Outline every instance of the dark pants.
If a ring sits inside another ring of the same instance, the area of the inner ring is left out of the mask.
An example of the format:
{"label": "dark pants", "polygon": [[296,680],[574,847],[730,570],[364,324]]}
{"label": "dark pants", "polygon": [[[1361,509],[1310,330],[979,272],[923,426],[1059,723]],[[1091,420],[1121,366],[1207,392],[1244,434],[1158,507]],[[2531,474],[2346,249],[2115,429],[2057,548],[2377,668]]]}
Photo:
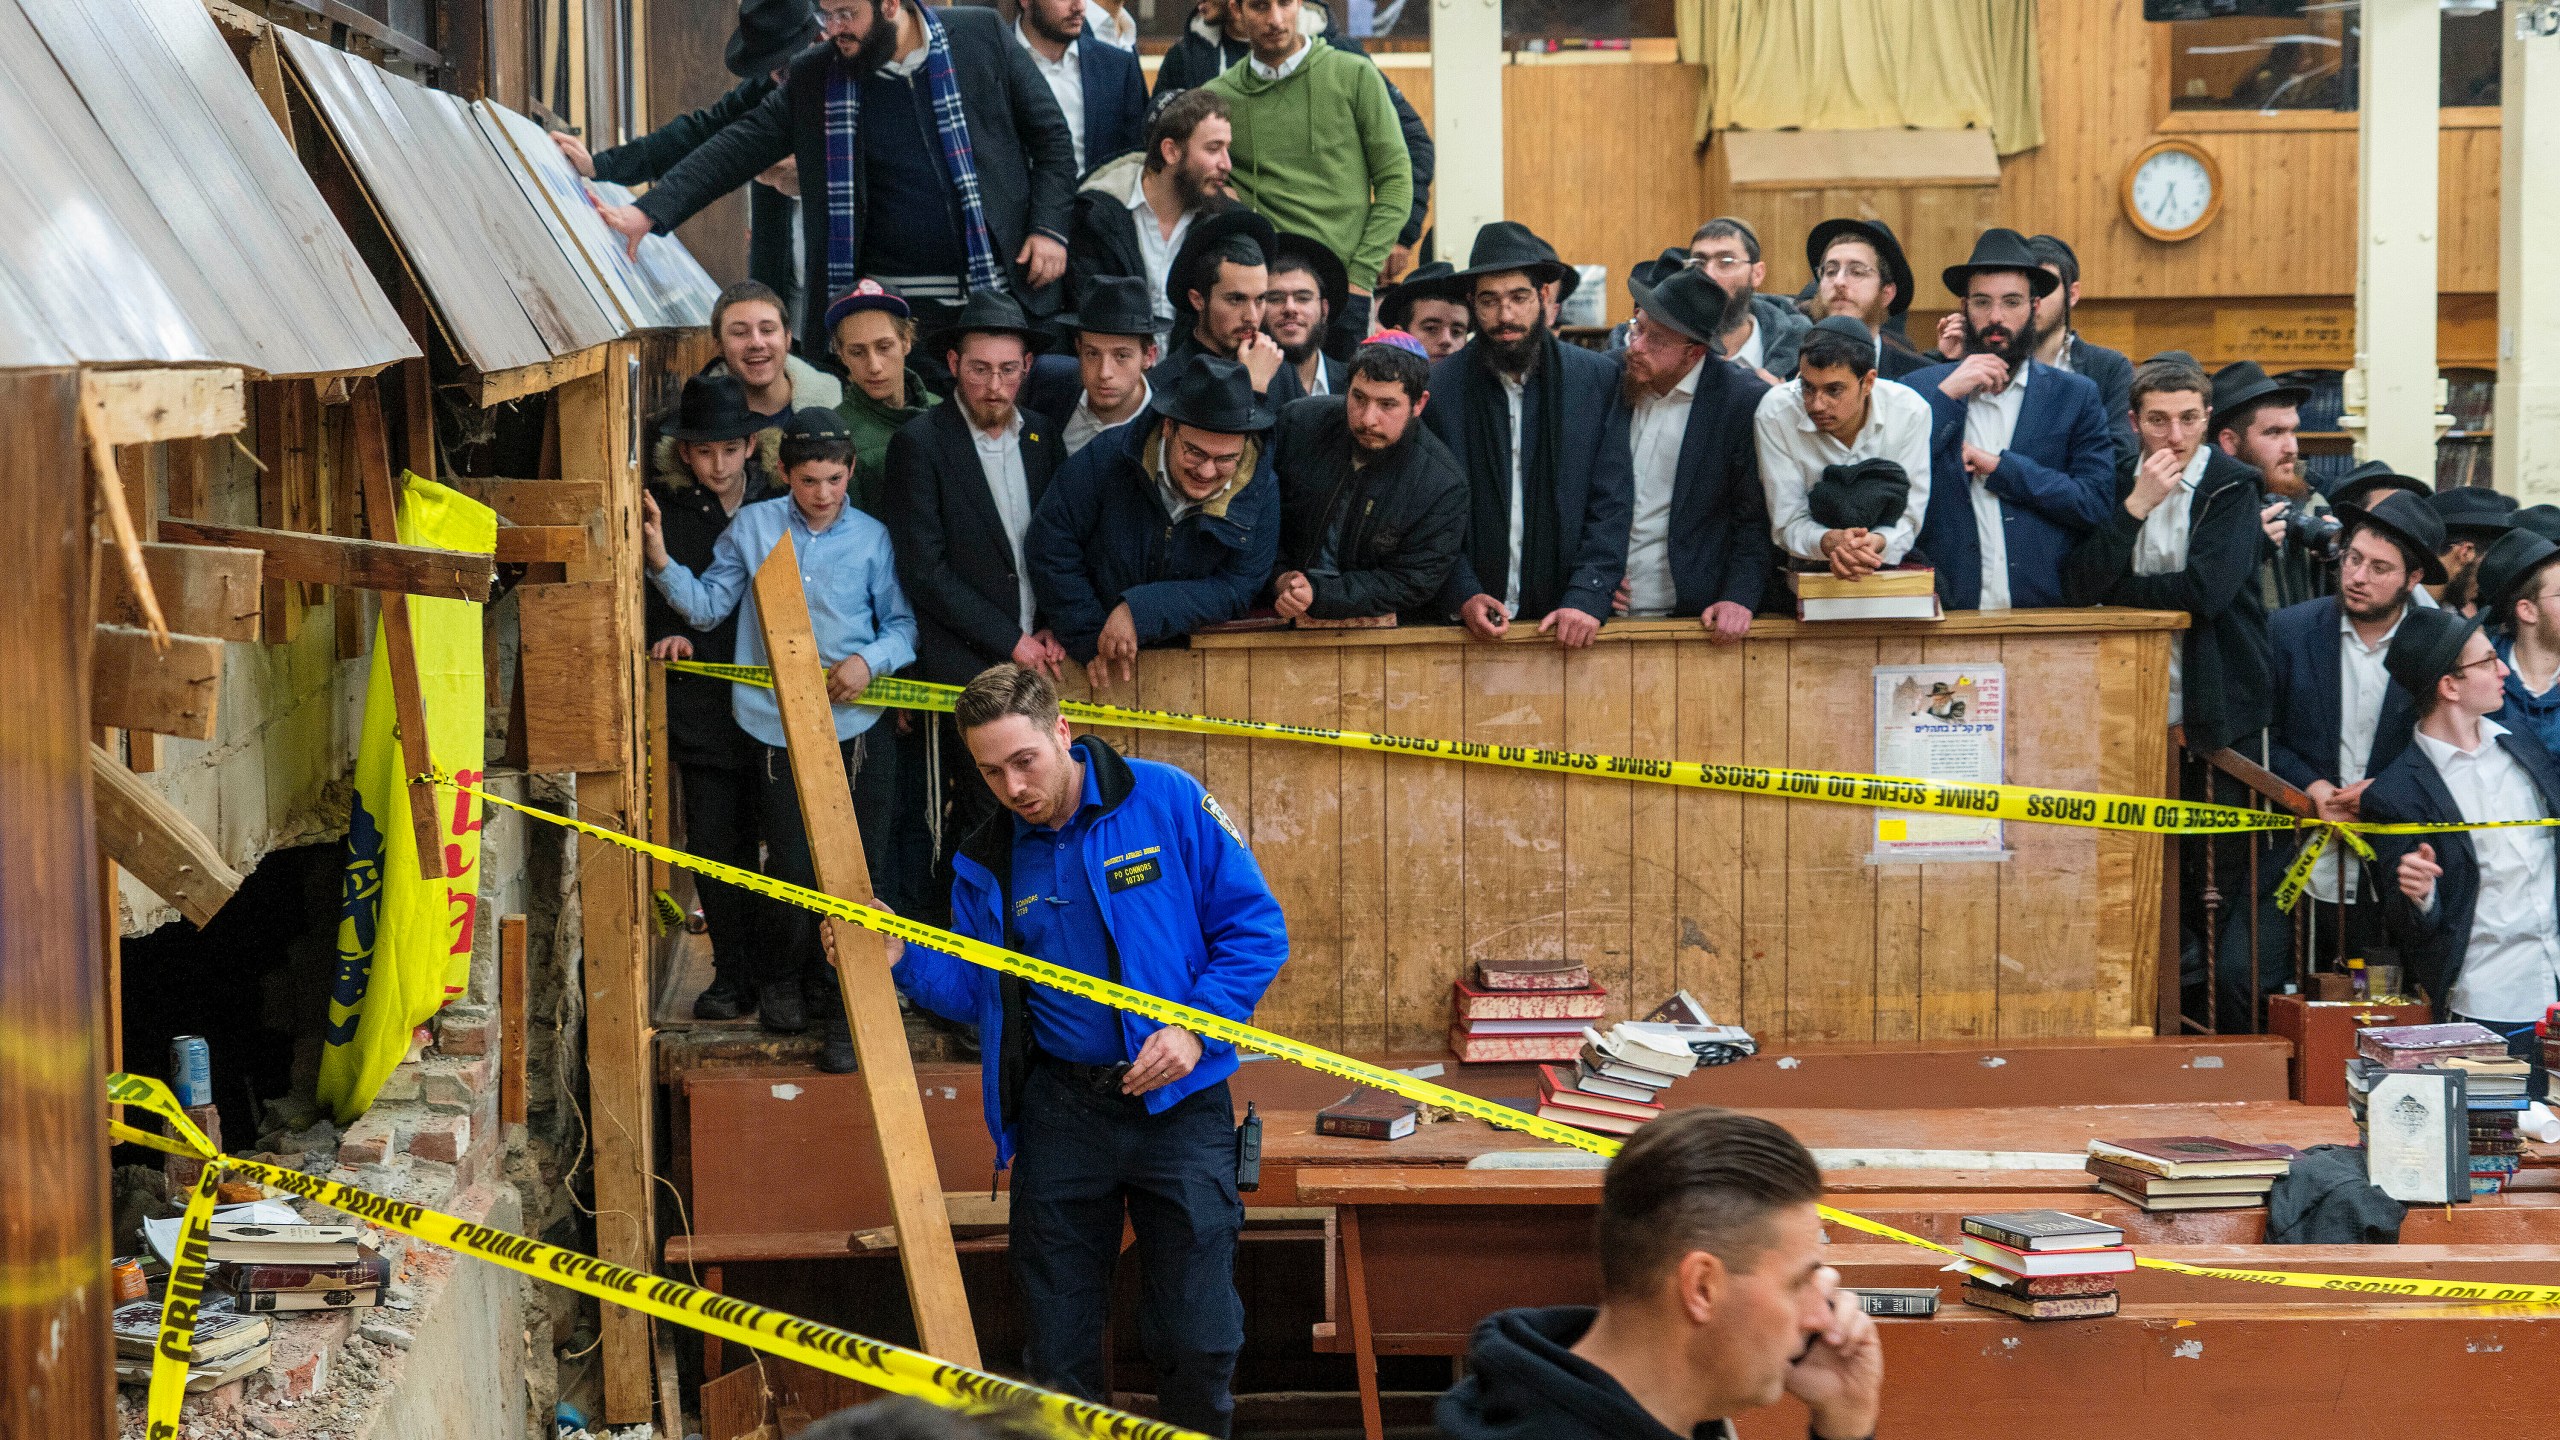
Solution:
{"label": "dark pants", "polygon": [[853,778],[853,803],[873,892],[898,913],[907,913],[896,884],[893,861],[895,846],[893,831],[901,779],[901,756],[894,729],[898,712],[887,712],[864,736],[863,766]]}
{"label": "dark pants", "polygon": [[1140,1337],[1157,1376],[1159,1419],[1221,1438],[1231,1430],[1233,1369],[1243,1340],[1243,1307],[1234,1282],[1234,1260],[1244,1210],[1235,1184],[1236,1138],[1230,1091],[1224,1082],[1187,1097],[1160,1115],[1148,1115],[1139,1099],[1095,1091],[1054,1063],[1036,1059],[1025,1082],[1011,1190],[1011,1259],[1026,1305],[1025,1369],[1033,1382],[1099,1402],[1107,1396],[1105,1341],[1124,1215],[1134,1232],[1141,1283]]}
{"label": "dark pants", "polygon": [[[841,1016],[841,999],[825,962],[819,938],[819,920],[815,913],[776,901],[765,901],[761,945],[755,978],[760,987],[797,980],[807,982],[809,1012],[816,1017]],[[757,811],[767,851],[767,875],[808,888],[818,887],[807,831],[795,787],[788,751],[778,747],[758,746]],[[839,743],[847,776],[858,776],[863,766],[866,735]]]}
{"label": "dark pants", "polygon": [[934,855],[929,887],[930,900],[922,918],[939,926],[948,924],[950,891],[955,877],[952,861],[965,836],[1002,807],[978,771],[951,715],[935,715],[944,787],[942,843]]}
{"label": "dark pants", "polygon": [[[902,913],[940,925],[948,921],[948,887],[936,891],[932,880],[935,851],[931,824],[934,787],[931,768],[937,763],[934,746],[935,730],[941,719],[930,712],[900,712],[893,720],[904,722],[888,741],[897,751],[897,785],[889,830],[890,880],[878,887]],[[886,718],[874,733],[893,723]]]}
{"label": "dark pants", "polygon": [[[2183,979],[2188,990],[2200,992],[2205,982],[2208,879],[2221,916],[2213,939],[2214,1027],[2222,1033],[2254,1033],[2264,1027],[2261,1012],[2264,996],[2279,991],[2292,979],[2280,926],[2267,919],[2277,913],[2267,904],[2257,926],[2257,984],[2251,988],[2251,920],[2275,873],[2291,854],[2291,846],[2276,850],[2262,834],[2180,836],[2180,910]],[[2238,782],[2189,755],[2182,760],[2184,797],[2194,802],[2246,806],[2250,793]],[[2205,1017],[2200,993],[2188,998],[2187,1009],[2192,1019]],[[2254,739],[2239,748],[2247,755],[2257,751]],[[2253,850],[2259,866],[2254,877],[2249,867]]]}
{"label": "dark pants", "polygon": [[[678,771],[684,802],[685,848],[697,856],[749,870],[759,869],[761,840],[756,759],[752,752],[737,765],[679,764]],[[716,979],[752,987],[755,982],[760,910],[768,901],[730,883],[698,875],[693,878],[711,941]]]}

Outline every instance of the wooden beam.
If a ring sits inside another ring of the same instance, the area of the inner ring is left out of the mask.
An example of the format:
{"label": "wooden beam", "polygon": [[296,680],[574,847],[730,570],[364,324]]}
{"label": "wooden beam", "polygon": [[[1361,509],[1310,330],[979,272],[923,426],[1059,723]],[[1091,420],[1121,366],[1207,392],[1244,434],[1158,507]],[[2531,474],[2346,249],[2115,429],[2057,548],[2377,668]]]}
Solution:
{"label": "wooden beam", "polygon": [[162,518],[162,537],[184,544],[260,551],[265,555],[263,577],[267,582],[300,581],[359,588],[387,593],[486,602],[495,581],[494,559],[489,556],[363,539]]}
{"label": "wooden beam", "polygon": [[100,852],[164,899],[201,929],[239,889],[243,879],[197,825],[101,747],[91,744],[89,769]]}
{"label": "wooden beam", "polygon": [[478,404],[483,408],[549,391],[573,380],[596,374],[602,369],[608,345],[599,345],[567,355],[506,370],[475,375]]}
{"label": "wooden beam", "polygon": [[500,1119],[502,1126],[526,1124],[527,986],[528,917],[520,914],[501,917],[499,939]]}
{"label": "wooden beam", "polygon": [[246,401],[242,371],[231,367],[82,370],[81,377],[83,407],[100,428],[99,437],[114,445],[140,444],[182,438],[231,435],[246,425]]}
{"label": "wooden beam", "polygon": [[631,759],[629,667],[614,619],[624,597],[615,582],[603,580],[573,584],[528,584],[518,589],[526,770],[535,773],[596,773],[624,771]]}
{"label": "wooden beam", "polygon": [[[260,592],[263,555],[255,550],[169,543],[145,543],[142,547],[144,567],[167,622],[174,631],[216,640],[254,642],[259,638]],[[100,544],[95,563],[99,618],[103,623],[139,627],[143,622],[139,599],[108,546]]]}
{"label": "wooden beam", "polygon": [[222,642],[192,635],[171,635],[165,648],[156,646],[149,631],[104,623],[95,628],[92,725],[146,731],[198,740],[213,739],[222,667]]}
{"label": "wooden beam", "polygon": [[588,531],[581,526],[507,525],[497,529],[493,560],[497,563],[583,563],[591,557],[594,548]]}
{"label": "wooden beam", "polygon": [[[422,878],[435,879],[444,877],[438,805],[433,783],[420,779],[433,769],[406,593],[393,592],[383,596],[382,630],[396,713],[395,726],[401,746],[413,830]],[[396,489],[390,468],[378,383],[367,383],[356,392],[352,417],[367,530],[377,544],[398,541]]]}
{"label": "wooden beam", "polygon": [[210,514],[213,458],[216,447],[229,448],[229,439],[191,438],[169,442],[166,514],[185,519],[202,519]]}
{"label": "wooden beam", "polygon": [[[114,448],[122,494],[144,557],[143,573],[150,578],[154,605],[147,610],[129,572],[123,576],[123,591],[129,602],[131,621],[109,616],[122,623],[150,626],[154,609],[166,623],[166,611],[159,601],[160,578],[150,573],[146,546],[156,539],[156,517],[159,511],[151,484],[150,446],[127,445]],[[137,772],[148,773],[159,769],[159,737],[147,729],[131,731],[126,738],[125,757],[128,767]],[[102,576],[97,602],[103,607],[105,583]]]}
{"label": "wooden beam", "polygon": [[[253,431],[257,464],[258,521],[261,527],[281,533],[298,533],[288,514],[289,474],[297,465],[289,452],[300,448],[295,432],[295,395],[301,387],[270,381],[252,387],[256,421]],[[268,564],[262,602],[262,631],[267,644],[288,644],[295,638],[304,609],[299,589],[280,573],[280,566]]]}
{"label": "wooden beam", "polygon": [[[926,1351],[952,1363],[976,1367],[979,1352],[907,1040],[880,935],[830,917],[837,980],[870,1100],[916,1325]],[[824,665],[814,637],[795,548],[786,534],[767,555],[755,578],[756,601],[798,796],[820,890],[866,905],[873,900],[867,863],[825,688]]]}
{"label": "wooden beam", "polygon": [[470,479],[455,477],[443,483],[493,508],[504,521],[517,526],[583,526],[602,514],[605,499],[603,483],[591,481],[521,479]]}

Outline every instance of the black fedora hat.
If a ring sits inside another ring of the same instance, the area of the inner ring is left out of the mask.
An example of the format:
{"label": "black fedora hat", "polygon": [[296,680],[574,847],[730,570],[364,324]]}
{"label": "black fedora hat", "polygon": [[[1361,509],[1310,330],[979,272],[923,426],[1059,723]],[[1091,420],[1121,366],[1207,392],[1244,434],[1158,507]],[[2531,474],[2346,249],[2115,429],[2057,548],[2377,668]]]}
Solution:
{"label": "black fedora hat", "polygon": [[2224,426],[2225,419],[2244,407],[2262,401],[2298,406],[2311,394],[2309,387],[2285,384],[2267,375],[2260,365],[2252,361],[2238,361],[2213,373],[2212,413],[2208,421],[2210,432],[2218,433]]}
{"label": "black fedora hat", "polygon": [[1445,261],[1433,261],[1411,270],[1400,282],[1382,289],[1377,293],[1377,309],[1382,329],[1404,329],[1409,327],[1413,305],[1419,300],[1434,299],[1463,303],[1461,298],[1451,292],[1447,283],[1455,273],[1454,266]]}
{"label": "black fedora hat", "polygon": [[1816,522],[1828,529],[1859,528],[1879,532],[1899,520],[1907,510],[1911,479],[1899,462],[1872,457],[1849,465],[1829,465],[1807,493],[1808,511]]}
{"label": "black fedora hat", "polygon": [[1156,320],[1148,285],[1141,276],[1102,276],[1088,282],[1077,310],[1057,316],[1054,322],[1061,330],[1152,339],[1156,333]]}
{"label": "black fedora hat", "polygon": [[2434,509],[2450,538],[2485,541],[2511,530],[2516,503],[2513,498],[2482,487],[2459,485],[2438,491],[2432,498]]}
{"label": "black fedora hat", "polygon": [[1471,294],[1474,282],[1484,277],[1513,272],[1526,272],[1534,284],[1578,282],[1578,273],[1561,261],[1554,247],[1518,221],[1500,220],[1482,225],[1472,243],[1467,266],[1451,275],[1448,282],[1460,296]]}
{"label": "black fedora hat", "polygon": [[2423,697],[2431,693],[2437,681],[2454,669],[2471,636],[2481,628],[2482,616],[2465,617],[2440,608],[2412,607],[2403,615],[2383,661],[2389,676],[2413,697]]}
{"label": "black fedora hat", "polygon": [[1655,259],[1638,262],[1630,268],[1630,284],[1639,283],[1649,286],[1658,285],[1662,280],[1680,269],[1689,267],[1693,261],[1690,252],[1686,248],[1673,247],[1664,249]]}
{"label": "black fedora hat", "polygon": [[1894,296],[1888,304],[1889,315],[1902,315],[1913,301],[1914,282],[1910,265],[1896,236],[1884,221],[1857,217],[1835,217],[1818,222],[1808,234],[1806,250],[1808,270],[1818,278],[1825,252],[1835,240],[1844,236],[1864,240],[1874,248],[1887,271],[1885,278],[1896,287]]}
{"label": "black fedora hat", "polygon": [[1272,411],[1256,403],[1250,373],[1238,362],[1204,354],[1193,356],[1173,385],[1154,394],[1151,409],[1165,418],[1190,427],[1221,434],[1257,434],[1270,428],[1277,420]]}
{"label": "black fedora hat", "polygon": [[2560,544],[2560,506],[2549,504],[2539,504],[2519,509],[2511,518],[2514,527],[2533,532]]}
{"label": "black fedora hat", "polygon": [[714,375],[698,375],[684,382],[676,409],[661,422],[659,434],[683,442],[715,442],[746,438],[776,423],[775,418],[757,414],[749,406],[742,381],[725,372]]}
{"label": "black fedora hat", "polygon": [[1638,310],[1719,356],[1723,351],[1718,339],[1720,323],[1731,301],[1728,292],[1705,274],[1684,264],[1671,270],[1656,283],[1648,283],[1631,275],[1626,285]]}
{"label": "black fedora hat", "polygon": [[1981,232],[1967,261],[1946,267],[1942,272],[1943,283],[1960,299],[1965,296],[1970,279],[1979,272],[2019,272],[2028,279],[2032,296],[2039,299],[2051,293],[2062,282],[2048,270],[2020,232],[2004,227],[1993,227]]}
{"label": "black fedora hat", "polygon": [[2425,583],[2443,585],[2449,578],[2439,557],[2446,547],[2444,525],[2426,499],[2397,489],[2385,491],[2370,507],[2333,501],[2331,512],[2347,525],[2368,525],[2384,534],[2402,548]]}
{"label": "black fedora hat", "polygon": [[2424,480],[2398,474],[2385,461],[2365,461],[2339,476],[2327,492],[2332,504],[2367,505],[2370,497],[2381,491],[2397,489],[2424,498],[2432,495],[2433,487]]}
{"label": "black fedora hat", "polygon": [[1347,304],[1350,286],[1347,268],[1343,260],[1321,241],[1304,235],[1283,232],[1277,234],[1272,256],[1275,265],[1284,260],[1294,259],[1305,265],[1315,276],[1329,313],[1339,316]]}
{"label": "black fedora hat", "polygon": [[817,42],[822,32],[810,0],[740,0],[737,24],[724,50],[724,68],[741,79],[752,79],[768,75]]}
{"label": "black fedora hat", "polygon": [[1277,249],[1277,232],[1269,220],[1253,211],[1238,205],[1195,217],[1168,270],[1167,293],[1175,315],[1174,331],[1177,338],[1191,329],[1196,313],[1188,298],[1192,288],[1205,286],[1209,278],[1197,273],[1210,253],[1232,237],[1243,236],[1253,241],[1267,264]]}
{"label": "black fedora hat", "polygon": [[926,335],[928,353],[939,354],[957,346],[964,337],[973,333],[1011,334],[1021,338],[1028,348],[1035,352],[1042,348],[1042,335],[1031,324],[1019,303],[1004,291],[978,291],[970,294],[954,318]]}
{"label": "black fedora hat", "polygon": [[2479,560],[2476,575],[2476,592],[2482,613],[2493,621],[2502,621],[2513,602],[2526,594],[2526,586],[2545,565],[2560,557],[2560,545],[2531,530],[2518,528],[2509,530],[2490,545]]}

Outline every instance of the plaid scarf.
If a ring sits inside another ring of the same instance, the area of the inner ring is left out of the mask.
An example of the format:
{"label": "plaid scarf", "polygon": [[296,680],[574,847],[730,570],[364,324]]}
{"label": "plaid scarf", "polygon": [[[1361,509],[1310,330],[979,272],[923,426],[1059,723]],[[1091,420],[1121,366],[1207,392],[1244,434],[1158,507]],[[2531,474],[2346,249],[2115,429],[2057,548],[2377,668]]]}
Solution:
{"label": "plaid scarf", "polygon": [[[943,157],[959,202],[968,255],[967,291],[1004,291],[1007,276],[987,225],[962,102],[944,24],[930,7],[915,7],[929,42],[924,68]],[[859,80],[839,62],[829,70],[824,110],[829,216],[827,271],[829,293],[848,291],[861,278],[854,240],[861,197],[856,177],[860,105]]]}

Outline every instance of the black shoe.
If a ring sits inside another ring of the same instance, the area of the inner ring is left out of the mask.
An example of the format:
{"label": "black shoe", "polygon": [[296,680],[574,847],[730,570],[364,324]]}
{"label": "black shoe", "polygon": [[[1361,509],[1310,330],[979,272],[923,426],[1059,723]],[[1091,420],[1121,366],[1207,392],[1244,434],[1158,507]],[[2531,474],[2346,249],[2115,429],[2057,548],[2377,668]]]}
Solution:
{"label": "black shoe", "polygon": [[858,1068],[857,1051],[848,1035],[844,1038],[828,1039],[816,1061],[819,1072],[830,1074],[853,1074]]}
{"label": "black shoe", "polygon": [[799,983],[795,979],[764,985],[760,993],[760,1019],[764,1030],[778,1034],[799,1034],[807,1029],[807,1013]]}
{"label": "black shoe", "polygon": [[735,1020],[757,1009],[757,997],[752,987],[727,975],[715,975],[714,982],[696,998],[692,1012],[695,1018],[706,1020]]}

